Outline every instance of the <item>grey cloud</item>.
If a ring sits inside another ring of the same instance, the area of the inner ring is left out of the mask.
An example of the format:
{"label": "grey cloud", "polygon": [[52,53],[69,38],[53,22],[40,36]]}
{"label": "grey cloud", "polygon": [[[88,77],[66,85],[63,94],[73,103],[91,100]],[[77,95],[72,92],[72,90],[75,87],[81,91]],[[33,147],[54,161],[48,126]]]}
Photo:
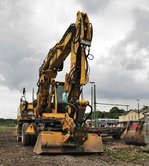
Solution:
{"label": "grey cloud", "polygon": [[[97,85],[98,89],[97,90],[100,97],[109,98],[130,99],[139,98],[137,97],[145,98],[149,98],[149,79],[148,75],[149,71],[149,67],[145,64],[149,63],[149,24],[148,20],[149,16],[149,11],[137,9],[133,10],[134,18],[134,26],[132,30],[128,33],[124,39],[120,41],[109,50],[109,54],[107,58],[101,57],[100,59],[104,58],[101,63],[99,59],[96,63],[96,70],[93,71],[95,76],[94,76],[93,80],[97,80]],[[96,79],[96,75],[98,75],[98,80]]]}
{"label": "grey cloud", "polygon": [[108,0],[88,0],[90,1],[80,0],[82,1],[79,0],[79,3],[82,5],[83,9],[84,9],[88,12],[93,13],[97,13],[98,11],[103,9],[109,5],[110,1]]}
{"label": "grey cloud", "polygon": [[[44,37],[41,33],[41,27],[45,27],[50,28],[45,33],[43,32],[45,36],[50,36],[50,38],[59,40],[58,33],[55,33],[55,26],[54,22],[57,18],[61,23],[61,18],[66,16],[65,15],[59,18],[56,15],[53,21],[49,19],[49,22],[53,22],[48,24],[48,20],[45,19],[47,23],[38,28],[33,22],[32,17],[36,15],[33,10],[34,8],[34,3],[28,4],[29,1],[19,0],[14,0],[13,2],[10,0],[0,1],[0,23],[0,76],[5,79],[0,79],[0,84],[4,84],[10,88],[16,89],[26,86],[30,87],[35,86],[38,78],[38,69],[45,56],[48,51],[42,50],[43,47],[49,49],[50,46],[44,47],[45,44],[48,44],[49,38]],[[92,73],[93,80],[96,80],[97,86],[98,94],[105,97],[121,98],[131,98],[135,96],[141,95],[148,96],[149,92],[146,85],[149,81],[139,84],[134,80],[136,79],[135,75],[138,71],[143,70],[147,70],[146,67],[145,62],[149,62],[148,54],[149,44],[148,19],[149,14],[148,11],[136,9],[133,11],[135,20],[133,30],[128,33],[124,39],[120,41],[114,46],[110,49],[108,57],[101,61],[97,61],[96,69],[91,69]],[[90,13],[98,13],[99,9],[104,9],[109,5],[110,1],[108,0],[95,0],[86,2],[84,1],[78,1],[86,11]],[[63,34],[62,28],[60,26],[56,26],[59,30]],[[52,41],[52,46],[56,43]],[[46,11],[50,10],[50,6],[48,6],[48,10]],[[50,31],[50,33],[46,34]]]}
{"label": "grey cloud", "polygon": [[[21,88],[20,87],[21,83],[24,82],[27,77],[27,75],[31,75],[31,73],[33,73],[35,67],[37,68],[36,58],[35,57],[35,61],[31,61],[26,64],[24,63],[20,64],[23,58],[26,57],[30,57],[34,54],[35,50],[29,47],[29,42],[28,38],[29,38],[25,32],[25,22],[28,23],[26,19],[30,16],[30,14],[29,9],[28,9],[24,7],[24,10],[22,10],[21,5],[23,8],[23,1],[13,1],[5,0],[2,2],[1,0],[0,5],[1,10],[0,13],[0,17],[3,19],[0,19],[0,68],[0,72],[3,76],[4,77],[4,81],[0,82],[2,84],[4,84],[10,88],[15,89]],[[34,81],[34,77],[35,76],[31,77],[30,81]],[[32,63],[32,65],[29,64]]]}
{"label": "grey cloud", "polygon": [[[142,10],[138,9],[135,9],[134,12],[135,23],[134,24],[134,29],[130,32],[129,32],[124,40],[120,41],[117,45],[112,48],[111,53],[112,55],[116,56],[127,70],[127,68],[136,69],[140,69],[144,67],[144,62],[149,60],[148,53],[149,55],[149,29],[148,31],[149,24],[148,20],[149,16],[149,11]],[[131,65],[132,63],[132,67],[130,67]]]}
{"label": "grey cloud", "polygon": [[140,97],[143,98],[148,98],[149,96],[148,91],[149,93],[149,89],[146,89],[148,82],[146,83],[142,83],[141,85],[137,84],[134,80],[134,77],[132,72],[127,72],[113,71],[110,71],[103,73],[107,76],[101,75],[100,81],[97,82],[98,88],[97,90],[97,94],[99,94],[99,98],[117,99],[135,99]]}
{"label": "grey cloud", "polygon": [[[0,58],[0,76],[5,79],[0,79],[0,83],[12,89],[20,89],[24,86],[35,87],[38,77],[38,70],[42,62],[48,51],[43,49],[48,48],[48,43],[44,43],[41,41],[46,41],[47,39],[45,32],[40,30],[40,26],[36,27],[34,16],[34,2],[31,2],[22,0],[15,0],[13,1],[9,0],[0,1]],[[50,36],[51,38],[54,36],[51,32]]]}

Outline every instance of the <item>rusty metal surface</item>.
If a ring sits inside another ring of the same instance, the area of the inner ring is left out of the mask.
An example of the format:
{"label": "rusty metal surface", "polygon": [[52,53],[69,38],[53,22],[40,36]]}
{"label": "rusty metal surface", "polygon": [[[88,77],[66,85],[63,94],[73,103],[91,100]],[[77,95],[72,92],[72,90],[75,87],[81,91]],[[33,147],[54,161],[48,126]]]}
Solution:
{"label": "rusty metal surface", "polygon": [[89,133],[95,133],[102,136],[103,137],[108,136],[112,136],[117,135],[121,136],[125,129],[124,127],[99,127],[97,128],[91,128],[89,129]]}
{"label": "rusty metal surface", "polygon": [[[81,145],[76,146],[75,143],[68,143],[64,141],[61,134],[59,133],[56,134],[55,137],[51,138],[52,136],[49,131],[44,131],[39,134],[39,135],[35,146],[33,151],[37,154],[50,153],[63,153],[61,154],[68,153],[99,153],[103,152],[102,140],[101,137],[96,134],[88,134],[88,139]],[[58,136],[56,139],[56,135]]]}
{"label": "rusty metal surface", "polygon": [[140,121],[138,122],[130,122],[126,128],[122,136],[122,138],[126,143],[131,144],[141,145],[145,145],[144,136],[144,125],[143,127],[144,121]]}

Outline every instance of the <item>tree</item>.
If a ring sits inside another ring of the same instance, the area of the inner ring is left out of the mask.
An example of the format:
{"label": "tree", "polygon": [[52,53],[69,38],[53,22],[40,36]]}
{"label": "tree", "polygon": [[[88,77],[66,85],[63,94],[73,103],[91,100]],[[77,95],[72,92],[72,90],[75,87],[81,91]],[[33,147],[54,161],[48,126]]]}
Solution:
{"label": "tree", "polygon": [[[127,112],[123,109],[119,109],[118,107],[114,107],[112,108],[111,108],[109,112],[102,111],[104,112],[97,110],[96,113],[96,118],[107,118],[114,119],[118,119],[119,117],[120,116],[126,113]],[[86,113],[86,117],[87,117],[89,113]],[[88,118],[91,119],[92,115]],[[94,110],[93,113],[94,115]]]}
{"label": "tree", "polygon": [[118,117],[120,116],[126,113],[127,112],[123,109],[119,109],[118,107],[114,107],[110,109],[109,113],[111,118],[116,119],[120,118]]}

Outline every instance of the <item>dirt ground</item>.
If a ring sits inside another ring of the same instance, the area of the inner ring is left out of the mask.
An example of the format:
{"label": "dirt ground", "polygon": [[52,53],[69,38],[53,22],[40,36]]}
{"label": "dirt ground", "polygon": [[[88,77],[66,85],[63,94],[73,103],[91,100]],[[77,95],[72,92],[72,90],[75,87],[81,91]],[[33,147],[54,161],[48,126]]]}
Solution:
{"label": "dirt ground", "polygon": [[122,140],[114,140],[111,138],[105,138],[103,139],[104,147],[104,153],[100,154],[80,155],[36,155],[33,151],[33,147],[23,147],[20,142],[19,144],[16,140],[15,131],[16,130],[13,129],[1,132],[0,133],[0,166],[5,166],[9,165],[13,166],[35,166],[33,165],[40,166],[50,166],[48,165],[57,166],[101,166],[114,165],[131,166],[136,165],[134,166],[145,165],[145,166],[149,165],[149,153],[146,153],[142,152],[141,147],[137,146],[129,145],[125,145]]}

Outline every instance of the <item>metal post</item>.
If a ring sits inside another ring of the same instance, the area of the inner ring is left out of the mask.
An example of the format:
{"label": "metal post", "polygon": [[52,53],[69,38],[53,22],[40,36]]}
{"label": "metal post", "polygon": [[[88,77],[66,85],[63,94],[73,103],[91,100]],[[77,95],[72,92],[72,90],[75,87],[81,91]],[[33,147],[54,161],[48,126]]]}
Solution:
{"label": "metal post", "polygon": [[129,105],[126,105],[126,109],[128,113],[128,109]]}
{"label": "metal post", "polygon": [[95,127],[95,115],[96,103],[95,105],[96,102],[96,98],[95,100],[96,96],[95,91],[96,91],[93,85],[95,85],[95,82],[89,82],[91,85],[91,105],[93,110],[91,119],[92,125],[93,126]]}
{"label": "metal post", "polygon": [[139,105],[139,101],[141,100],[137,99],[138,103],[138,122],[140,118],[140,116]]}
{"label": "metal post", "polygon": [[94,123],[95,127],[97,127],[96,116],[96,84],[94,84]]}
{"label": "metal post", "polygon": [[[93,87],[91,83],[91,105],[93,109]],[[92,113],[91,118],[91,123],[93,126],[94,113]]]}

